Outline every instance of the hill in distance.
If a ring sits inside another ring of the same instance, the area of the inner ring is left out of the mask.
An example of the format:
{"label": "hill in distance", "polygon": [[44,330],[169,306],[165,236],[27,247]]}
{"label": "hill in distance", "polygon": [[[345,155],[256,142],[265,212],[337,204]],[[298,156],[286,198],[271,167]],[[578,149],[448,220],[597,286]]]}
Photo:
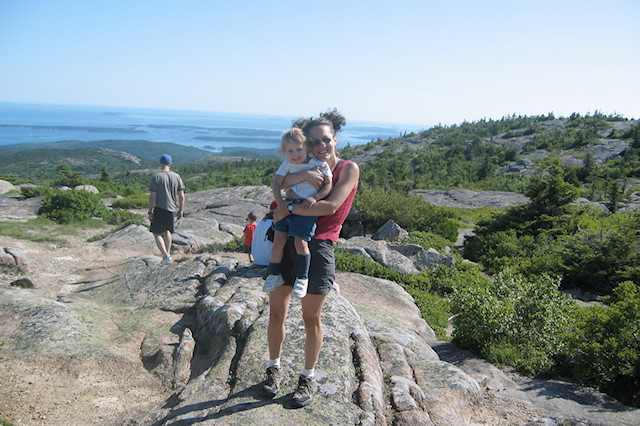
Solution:
{"label": "hill in distance", "polygon": [[69,141],[15,144],[0,146],[2,153],[2,165],[0,165],[0,174],[13,175],[26,179],[37,174],[47,178],[55,177],[56,173],[55,169],[58,164],[65,164],[86,175],[99,174],[103,164],[112,174],[134,170],[156,168],[158,159],[162,154],[169,153],[173,158],[176,165],[190,162],[209,157],[231,156],[248,157],[271,157],[275,155],[273,150],[250,150],[240,147],[223,149],[220,153],[178,144],[153,142],[142,140],[101,140],[99,141]]}

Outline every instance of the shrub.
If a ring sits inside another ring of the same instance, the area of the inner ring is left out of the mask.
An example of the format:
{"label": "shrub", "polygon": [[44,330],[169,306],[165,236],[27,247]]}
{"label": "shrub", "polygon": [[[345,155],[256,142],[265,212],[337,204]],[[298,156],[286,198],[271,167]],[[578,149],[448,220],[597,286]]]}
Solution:
{"label": "shrub", "polygon": [[357,195],[354,202],[354,207],[362,213],[363,221],[366,230],[375,231],[390,219],[395,221],[401,227],[409,231],[413,230],[434,233],[454,242],[457,236],[458,222],[449,211],[432,205],[417,198],[408,196],[396,191],[389,192],[381,191],[361,190]]}
{"label": "shrub", "polygon": [[136,194],[132,195],[113,201],[112,207],[116,208],[125,209],[142,209],[148,207],[149,203],[149,194]]}
{"label": "shrub", "polygon": [[567,338],[567,331],[572,320],[574,305],[569,296],[559,291],[559,280],[544,275],[528,282],[520,275],[509,272],[501,272],[485,285],[478,285],[459,289],[452,294],[452,311],[457,313],[453,340],[461,346],[472,350],[494,363],[511,365],[526,373],[540,373],[550,370],[554,363],[554,357],[564,350]]}
{"label": "shrub", "polygon": [[629,405],[640,406],[640,336],[637,332],[640,328],[640,290],[637,285],[630,281],[625,281],[616,288],[613,295],[604,299],[610,305],[606,307],[597,306],[581,309],[577,319],[576,331],[572,336],[571,354],[574,359],[574,375],[587,384],[594,385]]}
{"label": "shrub", "polygon": [[104,214],[104,218],[107,223],[115,225],[119,225],[126,226],[132,224],[141,225],[144,219],[142,215],[125,210],[117,209],[112,209],[114,210],[108,211]]}
{"label": "shrub", "polygon": [[37,186],[33,187],[21,187],[21,198],[24,199],[53,194],[56,191],[52,188],[47,186]]}
{"label": "shrub", "polygon": [[67,191],[57,191],[44,197],[42,205],[39,210],[38,213],[59,223],[64,224],[85,220],[95,217],[103,217],[106,213],[106,209],[98,195],[85,191],[80,191],[71,190]]}

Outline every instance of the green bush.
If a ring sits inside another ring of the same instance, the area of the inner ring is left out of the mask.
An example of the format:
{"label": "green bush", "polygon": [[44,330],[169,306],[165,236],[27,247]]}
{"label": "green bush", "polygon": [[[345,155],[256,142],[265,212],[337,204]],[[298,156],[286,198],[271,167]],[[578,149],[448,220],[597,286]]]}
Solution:
{"label": "green bush", "polygon": [[129,209],[143,209],[148,207],[149,203],[149,194],[135,194],[112,201],[112,208]]}
{"label": "green bush", "polygon": [[614,291],[613,295],[605,298],[606,307],[597,306],[581,309],[577,318],[576,331],[571,337],[571,354],[573,358],[573,374],[584,382],[598,387],[629,405],[640,406],[640,333],[640,288],[630,280],[620,284]]}
{"label": "green bush", "polygon": [[411,197],[395,191],[387,192],[380,190],[373,191],[369,190],[363,190],[358,192],[354,201],[354,207],[361,212],[366,232],[374,232],[390,219],[409,232],[413,230],[433,233],[454,242],[457,237],[458,222],[450,211],[434,206],[415,197]]}
{"label": "green bush", "polygon": [[144,217],[142,215],[125,210],[117,209],[112,210],[108,211],[104,214],[104,220],[109,224],[126,226],[132,224],[141,225],[143,221]]}
{"label": "green bush", "polygon": [[44,197],[42,205],[38,211],[38,213],[55,221],[62,224],[66,224],[89,219],[93,217],[102,217],[107,213],[106,209],[98,195],[85,191],[67,190],[69,191],[57,191]]}
{"label": "green bush", "polygon": [[21,187],[21,198],[24,199],[53,194],[56,191],[52,188],[47,186],[37,186],[33,187]]}
{"label": "green bush", "polygon": [[451,301],[452,311],[457,314],[453,336],[454,341],[461,346],[472,350],[494,363],[512,365],[525,373],[539,373],[549,371],[554,365],[554,357],[564,351],[575,305],[569,296],[559,291],[559,280],[544,276],[538,277],[534,280],[526,280],[520,275],[504,271],[485,284],[457,289],[452,295]]}

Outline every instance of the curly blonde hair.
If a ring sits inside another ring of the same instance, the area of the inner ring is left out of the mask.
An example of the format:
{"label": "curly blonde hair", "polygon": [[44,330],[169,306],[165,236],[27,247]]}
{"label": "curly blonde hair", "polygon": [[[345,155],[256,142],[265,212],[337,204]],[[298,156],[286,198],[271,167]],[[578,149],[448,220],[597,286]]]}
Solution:
{"label": "curly blonde hair", "polygon": [[285,146],[290,143],[302,145],[306,144],[306,137],[301,129],[296,127],[294,127],[282,133],[280,151],[283,154],[286,150]]}

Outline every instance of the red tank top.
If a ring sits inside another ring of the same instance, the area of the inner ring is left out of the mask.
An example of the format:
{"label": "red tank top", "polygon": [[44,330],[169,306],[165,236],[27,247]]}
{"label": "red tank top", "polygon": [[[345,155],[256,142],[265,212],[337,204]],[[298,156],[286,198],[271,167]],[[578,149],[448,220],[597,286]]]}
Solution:
{"label": "red tank top", "polygon": [[[326,216],[319,216],[316,223],[316,232],[313,238],[315,239],[330,240],[335,242],[338,241],[339,236],[342,225],[349,213],[357,190],[357,183],[347,198],[334,214]],[[333,175],[332,180],[334,187],[340,179],[340,175],[343,168],[351,160],[345,160],[332,171]]]}

